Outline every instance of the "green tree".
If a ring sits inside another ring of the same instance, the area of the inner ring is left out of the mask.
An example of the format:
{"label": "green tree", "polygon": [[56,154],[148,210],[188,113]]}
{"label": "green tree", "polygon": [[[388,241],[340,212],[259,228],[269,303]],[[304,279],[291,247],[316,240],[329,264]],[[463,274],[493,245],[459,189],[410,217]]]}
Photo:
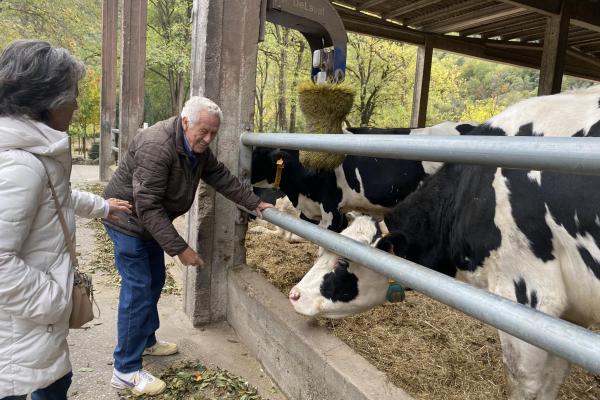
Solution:
{"label": "green tree", "polygon": [[470,101],[465,104],[465,108],[459,120],[459,121],[470,122],[477,122],[482,123],[486,121],[499,112],[499,109],[496,98],[489,98],[482,100],[477,100],[474,102],[470,102]]}
{"label": "green tree", "polygon": [[[151,122],[176,114],[181,110],[189,92],[189,81],[191,61],[191,13],[193,0],[149,0],[146,61],[148,73],[146,81],[148,94],[151,100],[147,107],[150,111]],[[168,96],[163,95],[168,92]]]}
{"label": "green tree", "polygon": [[415,55],[414,48],[408,50],[404,44],[357,34],[350,34],[348,45],[347,78],[352,86],[356,87],[358,93],[355,102],[355,109],[348,119],[355,125],[366,126],[370,125],[373,119],[378,116],[384,119],[381,107],[382,105],[399,104],[406,108],[410,108],[408,104],[407,88],[403,88],[401,84],[411,80]]}
{"label": "green tree", "polygon": [[73,136],[78,137],[80,143],[79,147],[85,159],[87,150],[86,139],[96,137],[99,131],[100,115],[100,73],[96,70],[89,67],[85,78],[80,82],[78,102],[79,107],[74,116],[71,126],[70,132]]}
{"label": "green tree", "polygon": [[300,81],[310,79],[311,53],[307,51],[308,45],[305,39],[298,31],[279,27],[268,22],[265,31],[265,39],[258,47],[257,69],[254,124],[257,131],[284,131],[295,132],[303,129],[303,116],[297,113],[297,86]]}
{"label": "green tree", "polygon": [[457,65],[453,57],[448,57],[447,54],[434,52],[434,57],[432,61],[431,78],[429,92],[429,97],[427,117],[427,125],[433,125],[445,121],[459,121],[464,109],[464,90],[465,83],[461,73],[461,68]]}
{"label": "green tree", "polygon": [[101,44],[101,2],[94,0],[78,0],[76,4],[68,0],[1,0],[0,5],[0,48],[4,48],[9,43],[16,39],[27,38],[46,40],[53,44],[66,48],[88,65],[94,67],[100,64]]}

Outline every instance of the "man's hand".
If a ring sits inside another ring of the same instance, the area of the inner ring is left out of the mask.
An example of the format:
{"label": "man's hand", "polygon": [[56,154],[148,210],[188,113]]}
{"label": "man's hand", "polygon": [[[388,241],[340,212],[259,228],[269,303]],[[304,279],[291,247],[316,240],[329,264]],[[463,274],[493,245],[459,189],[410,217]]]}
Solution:
{"label": "man's hand", "polygon": [[114,198],[110,198],[105,201],[107,201],[109,205],[109,211],[106,219],[113,221],[117,221],[119,218],[119,212],[124,212],[131,215],[131,210],[132,206],[128,201]]}
{"label": "man's hand", "polygon": [[274,205],[266,202],[261,201],[258,205],[255,211],[258,216],[258,217],[262,218],[262,211],[265,209],[274,207]]}
{"label": "man's hand", "polygon": [[190,266],[203,267],[204,263],[198,253],[188,246],[185,250],[177,255],[181,263],[185,266]]}

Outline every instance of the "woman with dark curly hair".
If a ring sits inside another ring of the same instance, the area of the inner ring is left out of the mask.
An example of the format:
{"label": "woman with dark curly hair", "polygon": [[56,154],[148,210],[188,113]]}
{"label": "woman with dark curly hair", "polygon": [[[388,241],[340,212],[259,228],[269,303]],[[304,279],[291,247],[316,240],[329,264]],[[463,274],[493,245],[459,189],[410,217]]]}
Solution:
{"label": "woman with dark curly hair", "polygon": [[131,207],[128,202],[116,199],[105,199],[90,193],[71,190],[69,182],[71,167],[69,140],[66,133],[77,105],[78,83],[85,73],[85,66],[65,49],[51,46],[48,42],[33,40],[19,40],[8,45],[0,56],[0,399],[24,399],[30,393],[32,400],[55,399],[66,399],[72,376],[67,340],[72,299],[73,273],[64,235],[49,185],[49,179],[53,185],[72,238],[75,232],[75,216],[115,218],[114,213],[121,211],[129,212]]}

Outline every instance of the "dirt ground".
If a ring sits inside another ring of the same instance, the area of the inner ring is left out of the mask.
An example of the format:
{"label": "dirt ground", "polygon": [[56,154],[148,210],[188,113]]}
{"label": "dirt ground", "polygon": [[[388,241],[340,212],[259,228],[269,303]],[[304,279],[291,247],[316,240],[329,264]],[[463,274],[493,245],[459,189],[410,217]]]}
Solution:
{"label": "dirt ground", "polygon": [[[455,310],[411,290],[403,303],[387,304],[359,315],[341,320],[319,320],[320,324],[328,327],[332,332],[379,369],[387,374],[393,383],[418,399],[469,400],[486,400],[505,399],[507,395],[501,359],[500,344],[496,330]],[[317,246],[309,243],[290,244],[268,233],[255,233],[249,232],[246,241],[248,263],[263,274],[284,293],[288,292],[312,265],[317,252]],[[584,400],[600,399],[600,378],[574,365],[567,381],[562,387],[559,400]]]}
{"label": "dirt ground", "polygon": [[[162,400],[285,400],[284,396],[240,341],[232,327],[226,321],[194,328],[183,311],[182,288],[182,272],[176,264],[167,257],[168,278],[159,303],[161,325],[158,332],[158,338],[177,342],[180,353],[167,357],[144,356],[144,367],[167,382],[167,390],[161,395],[152,399]],[[68,338],[74,377],[69,393],[69,399],[96,400],[100,399],[113,400],[132,398],[127,392],[118,392],[109,386],[113,368],[113,353],[116,337],[117,307],[119,292],[119,278],[114,265],[112,244],[100,222],[77,218],[77,250],[81,267],[93,276],[96,302],[101,311],[94,320],[81,329],[71,331]],[[72,180],[76,188],[101,194],[104,186],[97,182],[97,167],[76,165],[73,169]]]}

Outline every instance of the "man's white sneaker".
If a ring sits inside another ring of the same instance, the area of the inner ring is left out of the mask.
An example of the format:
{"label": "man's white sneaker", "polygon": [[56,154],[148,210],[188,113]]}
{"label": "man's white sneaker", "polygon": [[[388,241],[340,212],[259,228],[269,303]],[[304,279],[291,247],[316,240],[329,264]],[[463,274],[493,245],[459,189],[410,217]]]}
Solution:
{"label": "man's white sneaker", "polygon": [[117,371],[113,371],[113,375],[111,381],[111,387],[118,389],[128,389],[136,396],[146,395],[153,396],[162,393],[166,388],[165,382],[160,379],[155,377],[150,372],[143,370],[135,372],[130,378],[123,377],[132,374],[121,374]]}
{"label": "man's white sneaker", "polygon": [[178,348],[176,344],[164,341],[157,341],[155,345],[149,347],[144,350],[143,355],[162,356],[166,356],[175,354],[178,352]]}

